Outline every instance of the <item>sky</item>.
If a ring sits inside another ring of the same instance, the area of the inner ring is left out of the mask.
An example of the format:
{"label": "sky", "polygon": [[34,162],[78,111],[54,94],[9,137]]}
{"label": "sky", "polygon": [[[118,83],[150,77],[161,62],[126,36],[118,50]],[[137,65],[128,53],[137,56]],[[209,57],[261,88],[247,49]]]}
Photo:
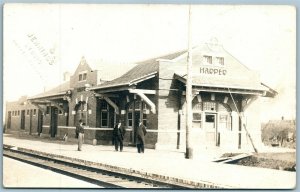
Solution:
{"label": "sky", "polygon": [[[5,4],[4,9],[3,21],[4,61],[3,71],[4,75],[3,84],[4,108],[6,101],[13,101],[19,99],[23,95],[31,96],[42,92],[63,82],[63,72],[68,71],[72,74],[78,65],[82,56],[86,58],[87,62],[91,61],[100,60],[123,62],[135,62],[188,48],[188,13],[189,9],[187,5],[116,5],[66,4]],[[251,69],[259,71],[261,77],[261,81],[277,91],[278,95],[272,99],[263,99],[262,106],[262,120],[279,119],[283,116],[287,119],[295,118],[296,114],[296,12],[294,7],[290,6],[250,5],[246,6],[236,5],[191,5],[191,38],[193,46],[207,42],[214,38],[230,53],[242,63]]]}

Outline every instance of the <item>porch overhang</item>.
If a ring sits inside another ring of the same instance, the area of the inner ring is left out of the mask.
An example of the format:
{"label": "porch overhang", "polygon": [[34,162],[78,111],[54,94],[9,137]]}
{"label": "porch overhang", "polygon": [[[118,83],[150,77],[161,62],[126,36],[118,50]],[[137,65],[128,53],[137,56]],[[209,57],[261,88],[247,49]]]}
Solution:
{"label": "porch overhang", "polygon": [[32,99],[27,101],[33,105],[37,106],[41,111],[45,112],[45,108],[44,110],[40,105],[45,105],[43,106],[49,105],[57,107],[58,109],[64,112],[65,112],[64,107],[63,109],[60,105],[59,107],[59,103],[48,99]]}
{"label": "porch overhang", "polygon": [[[227,81],[224,78],[224,82],[219,81],[217,82],[212,81],[214,80],[209,80],[205,79],[205,81],[201,82],[201,79],[197,78],[199,79],[195,79],[195,83],[194,80],[192,84],[194,90],[196,90],[208,92],[231,93],[238,94],[242,94],[259,96],[268,97],[273,97],[277,95],[277,92],[266,85],[262,83],[258,83],[252,84],[246,83],[245,81],[238,83],[233,82],[233,80]],[[180,75],[176,73],[174,73],[174,79],[176,79],[184,84],[186,84],[186,75]],[[195,77],[196,78],[199,76]]]}
{"label": "porch overhang", "polygon": [[42,107],[41,106],[41,105],[45,105],[50,103],[45,101],[41,102],[43,101],[39,102],[34,102],[28,101],[28,103],[33,105],[37,107],[40,111],[42,111],[43,114],[46,114],[46,109]]}
{"label": "porch overhang", "polygon": [[109,105],[113,107],[117,115],[118,113],[119,115],[119,107],[108,97],[113,97],[117,98],[119,96],[115,94],[103,94],[95,93],[95,96],[101,99],[104,99]]}
{"label": "porch overhang", "polygon": [[129,89],[129,93],[134,93],[140,96],[151,108],[151,112],[154,114],[156,114],[156,108],[155,104],[144,94],[156,94],[156,91],[155,90],[151,90],[137,89]]}
{"label": "porch overhang", "polygon": [[265,96],[266,95],[266,91],[262,90],[256,90],[246,89],[230,88],[212,87],[200,87],[196,86],[192,89],[198,92],[207,92],[224,93],[229,93],[245,95]]}

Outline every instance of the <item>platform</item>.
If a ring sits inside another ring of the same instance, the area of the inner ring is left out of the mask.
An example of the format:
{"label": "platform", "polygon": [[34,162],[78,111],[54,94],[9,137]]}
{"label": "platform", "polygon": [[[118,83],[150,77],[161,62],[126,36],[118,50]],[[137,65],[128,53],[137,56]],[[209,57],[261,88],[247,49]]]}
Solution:
{"label": "platform", "polygon": [[175,151],[159,151],[151,149],[146,149],[144,154],[138,154],[135,147],[124,147],[123,152],[114,152],[114,146],[93,145],[83,144],[83,151],[77,151],[77,144],[73,142],[67,142],[42,138],[26,137],[18,138],[14,136],[5,134],[3,136],[3,144],[11,145],[24,148],[51,154],[54,156],[62,156],[71,159],[80,159],[84,161],[99,163],[103,165],[112,166],[122,171],[148,176],[150,175],[156,178],[167,179],[175,179],[180,182],[189,183],[192,185],[197,185],[197,183],[209,183],[211,188],[218,187],[241,189],[292,189],[296,187],[296,172],[291,172],[271,169],[250,167],[217,163],[211,162],[213,156],[203,157],[199,157],[192,159],[184,159],[184,153]]}

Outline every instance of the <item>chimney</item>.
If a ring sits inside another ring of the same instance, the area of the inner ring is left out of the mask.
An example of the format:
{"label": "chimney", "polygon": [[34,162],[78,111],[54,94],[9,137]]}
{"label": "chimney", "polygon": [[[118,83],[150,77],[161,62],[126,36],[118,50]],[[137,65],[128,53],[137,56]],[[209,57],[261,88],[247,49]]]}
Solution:
{"label": "chimney", "polygon": [[64,72],[63,77],[64,82],[71,80],[70,79],[70,73],[68,72]]}

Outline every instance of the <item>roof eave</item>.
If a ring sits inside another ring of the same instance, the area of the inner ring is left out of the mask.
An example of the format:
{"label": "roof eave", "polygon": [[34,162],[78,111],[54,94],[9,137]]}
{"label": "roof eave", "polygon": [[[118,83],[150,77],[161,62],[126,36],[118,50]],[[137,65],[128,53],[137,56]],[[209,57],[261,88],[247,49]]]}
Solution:
{"label": "roof eave", "polygon": [[46,98],[50,97],[48,98],[54,97],[61,96],[66,94],[65,90],[64,92],[57,93],[48,95],[46,95],[38,97],[30,97],[26,100],[28,100],[31,101],[29,100],[42,99]]}
{"label": "roof eave", "polygon": [[95,90],[108,89],[114,87],[129,86],[130,82],[125,82],[127,83],[123,83],[112,85],[102,86],[98,86],[87,89],[89,90]]}

